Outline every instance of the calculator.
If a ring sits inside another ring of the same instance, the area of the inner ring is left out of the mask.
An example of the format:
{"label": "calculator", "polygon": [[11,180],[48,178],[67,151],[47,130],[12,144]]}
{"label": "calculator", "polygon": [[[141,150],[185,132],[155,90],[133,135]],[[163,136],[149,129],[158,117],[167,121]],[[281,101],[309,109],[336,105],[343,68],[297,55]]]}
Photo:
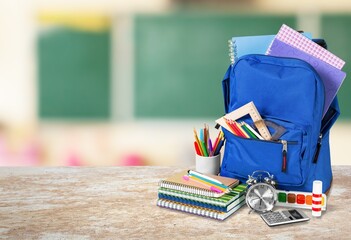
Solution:
{"label": "calculator", "polygon": [[292,223],[300,222],[304,221],[308,221],[309,219],[302,211],[295,209],[291,209],[293,210],[276,211],[274,212],[272,211],[260,214],[261,218],[265,221],[267,225],[271,227],[274,226]]}

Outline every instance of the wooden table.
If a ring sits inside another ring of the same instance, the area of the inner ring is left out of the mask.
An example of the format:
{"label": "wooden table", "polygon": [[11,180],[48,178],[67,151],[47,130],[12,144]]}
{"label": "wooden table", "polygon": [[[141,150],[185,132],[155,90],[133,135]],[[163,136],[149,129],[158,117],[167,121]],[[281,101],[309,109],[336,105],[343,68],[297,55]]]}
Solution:
{"label": "wooden table", "polygon": [[322,218],[312,218],[310,210],[303,210],[312,219],[308,222],[269,228],[256,213],[249,214],[246,206],[242,208],[235,214],[224,221],[219,221],[162,208],[156,206],[158,181],[182,169],[171,167],[76,167],[40,168],[0,168],[0,239],[227,239],[231,238],[238,239],[351,239],[351,200],[350,196],[351,188],[351,166],[333,166],[334,182],[328,200],[327,211],[323,213]]}

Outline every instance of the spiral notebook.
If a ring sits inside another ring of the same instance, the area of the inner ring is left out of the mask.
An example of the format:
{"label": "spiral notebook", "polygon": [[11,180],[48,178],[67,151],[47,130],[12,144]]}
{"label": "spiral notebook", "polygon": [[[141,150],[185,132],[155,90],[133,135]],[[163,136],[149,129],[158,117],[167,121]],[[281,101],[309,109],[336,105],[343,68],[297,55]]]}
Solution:
{"label": "spiral notebook", "polygon": [[[183,179],[183,176],[188,174],[188,170],[184,170],[184,171],[177,173],[170,177],[166,179],[159,182],[159,186],[162,187],[175,190],[191,193],[204,196],[213,197],[220,197],[224,195],[226,193],[219,193],[212,191],[208,188],[204,187],[204,185],[194,181],[187,181]],[[215,179],[221,182],[225,185],[231,188],[235,187],[239,184],[239,180],[231,178],[213,175],[207,174],[210,177]]]}
{"label": "spiral notebook", "polygon": [[214,206],[225,207],[229,205],[243,194],[244,194],[245,190],[246,190],[247,186],[246,184],[239,184],[239,185],[235,187],[228,193],[227,193],[220,197],[216,198],[198,195],[181,191],[171,189],[163,188],[159,188],[158,193],[181,198],[186,199],[192,201],[200,202],[206,204],[210,204]]}
{"label": "spiral notebook", "polygon": [[[230,61],[232,65],[242,56],[249,54],[265,54],[271,43],[277,35],[258,35],[256,36],[243,36],[233,37],[228,41],[229,53]],[[312,34],[307,32],[305,33],[301,33],[307,38],[312,38]]]}
{"label": "spiral notebook", "polygon": [[227,212],[223,212],[204,208],[196,206],[180,203],[164,199],[158,199],[157,202],[157,206],[171,209],[184,212],[193,214],[205,217],[213,218],[219,220],[224,220],[230,216],[237,211],[241,207],[246,204],[245,200],[245,196],[244,195],[234,201],[235,206],[231,210]]}

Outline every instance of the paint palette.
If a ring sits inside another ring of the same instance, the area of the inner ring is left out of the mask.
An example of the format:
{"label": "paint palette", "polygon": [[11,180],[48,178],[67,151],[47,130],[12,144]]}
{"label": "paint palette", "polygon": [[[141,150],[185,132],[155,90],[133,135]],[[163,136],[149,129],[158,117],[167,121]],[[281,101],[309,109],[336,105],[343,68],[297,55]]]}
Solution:
{"label": "paint palette", "polygon": [[[288,207],[295,208],[312,209],[312,192],[299,192],[289,191],[277,190],[277,201],[275,205],[275,206]],[[322,194],[322,202],[321,207],[323,212],[324,211],[326,210],[326,204],[327,198],[325,194]]]}

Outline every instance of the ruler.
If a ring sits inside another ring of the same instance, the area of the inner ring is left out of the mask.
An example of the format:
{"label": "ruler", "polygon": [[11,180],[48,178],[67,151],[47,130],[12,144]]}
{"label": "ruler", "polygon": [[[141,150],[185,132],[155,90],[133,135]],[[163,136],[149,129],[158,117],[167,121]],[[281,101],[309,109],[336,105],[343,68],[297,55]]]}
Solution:
{"label": "ruler", "polygon": [[256,107],[252,101],[235,110],[216,120],[216,124],[217,123],[229,131],[231,131],[227,124],[226,123],[225,118],[228,119],[234,120],[234,121],[240,118],[249,114],[253,121],[257,129],[261,135],[265,140],[271,140],[272,137],[264,121],[261,117]]}
{"label": "ruler", "polygon": [[265,123],[267,127],[273,128],[275,131],[272,135],[271,140],[278,140],[286,131],[287,130],[283,127],[279,125],[274,122],[268,120],[264,120]]}

